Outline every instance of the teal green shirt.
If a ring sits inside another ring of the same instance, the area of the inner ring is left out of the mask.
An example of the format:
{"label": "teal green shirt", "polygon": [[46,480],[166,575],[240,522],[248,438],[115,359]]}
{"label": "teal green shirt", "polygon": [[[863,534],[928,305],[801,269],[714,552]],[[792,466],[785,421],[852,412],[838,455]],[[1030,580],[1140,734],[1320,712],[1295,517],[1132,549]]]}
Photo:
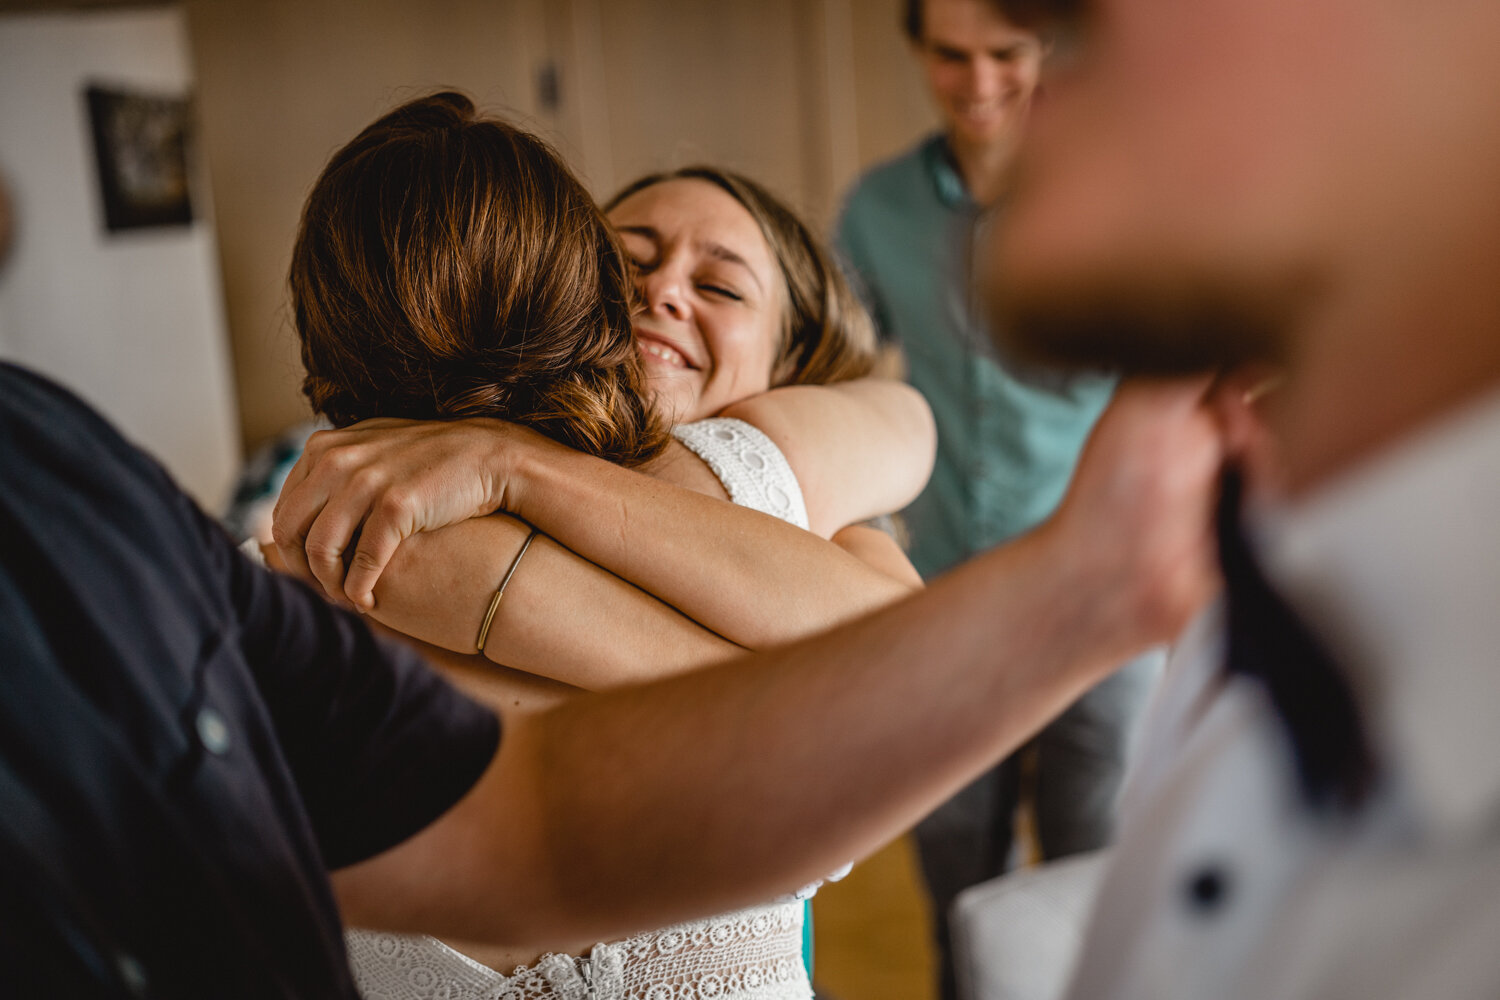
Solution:
{"label": "teal green shirt", "polygon": [[936,419],[938,446],[934,474],[927,488],[904,514],[912,539],[911,561],[924,576],[933,575],[1032,527],[1049,515],[1063,496],[1082,445],[1113,390],[1113,377],[1063,374],[1002,360],[993,346],[974,278],[975,251],[988,228],[1001,221],[997,211],[984,211],[969,197],[940,134],[862,176],[846,201],[835,238],[885,337],[901,345],[908,361],[910,382],[927,397]]}

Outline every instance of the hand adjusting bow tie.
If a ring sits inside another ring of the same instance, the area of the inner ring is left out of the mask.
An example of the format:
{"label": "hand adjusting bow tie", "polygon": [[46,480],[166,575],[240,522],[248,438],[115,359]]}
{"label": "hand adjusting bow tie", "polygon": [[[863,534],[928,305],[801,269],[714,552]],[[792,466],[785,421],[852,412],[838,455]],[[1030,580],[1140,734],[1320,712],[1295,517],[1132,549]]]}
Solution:
{"label": "hand adjusting bow tie", "polygon": [[1343,672],[1310,627],[1273,589],[1257,563],[1244,536],[1241,523],[1242,473],[1232,466],[1223,473],[1217,516],[1217,529],[1221,563],[1226,585],[1227,631],[1225,670],[1230,674],[1251,677],[1263,685],[1292,745],[1301,792],[1310,807],[1348,812],[1362,803],[1371,789],[1376,769],[1364,724]]}

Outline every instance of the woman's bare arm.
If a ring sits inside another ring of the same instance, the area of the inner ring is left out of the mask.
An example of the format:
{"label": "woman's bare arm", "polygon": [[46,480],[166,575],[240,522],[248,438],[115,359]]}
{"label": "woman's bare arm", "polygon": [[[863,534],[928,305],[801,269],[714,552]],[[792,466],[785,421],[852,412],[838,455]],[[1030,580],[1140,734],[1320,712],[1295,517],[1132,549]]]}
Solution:
{"label": "woman's bare arm", "polygon": [[[421,557],[415,549],[399,574],[377,574],[381,587],[363,607],[392,626],[450,649],[462,644],[524,534],[475,519],[428,531],[467,515],[453,512],[462,489],[444,487],[452,478],[487,480],[500,495],[492,500],[551,536],[566,535],[571,550],[664,601],[732,643],[760,649],[850,620],[908,594],[919,585],[912,574],[896,578],[823,539],[772,517],[572,451],[522,428],[491,421],[464,421],[446,425],[406,424],[313,440],[282,496],[276,519],[276,544],[291,568],[316,577],[333,597],[345,597],[343,552],[356,527],[363,526],[349,573],[348,598],[360,606],[357,581],[414,541],[436,555]],[[539,608],[536,627],[564,637],[577,623],[564,624],[549,606]],[[525,595],[525,560],[513,586]],[[443,460],[429,460],[440,438]],[[519,666],[491,648],[491,658]],[[887,551],[886,567],[904,558]]]}
{"label": "woman's bare arm", "polygon": [[[543,534],[532,541],[504,592],[486,636],[484,655],[494,663],[584,689],[599,690],[671,675],[734,657],[745,650],[689,619],[674,608],[572,552]],[[454,652],[471,654],[490,600],[531,529],[511,517],[496,515],[469,521],[455,529],[419,534],[400,548],[376,588],[376,604],[370,616],[387,627]]]}
{"label": "woman's bare arm", "polygon": [[863,379],[830,385],[781,387],[730,405],[720,415],[744,420],[764,432],[783,452],[802,486],[812,531],[828,538],[843,527],[903,509],[921,492],[932,472],[937,437],[930,409],[921,394],[905,383],[879,379]]}
{"label": "woman's bare arm", "polygon": [[[290,563],[299,560],[333,594],[344,594],[366,610],[403,599],[395,593],[372,594],[372,584],[404,539],[523,495],[534,498],[526,513],[510,508],[585,557],[617,573],[730,641],[753,649],[786,642],[857,617],[910,593],[921,583],[895,545],[877,540],[849,550],[830,545],[774,519],[664,484],[663,479],[686,483],[707,473],[696,459],[658,464],[651,479],[563,449],[542,438],[486,420],[433,425],[378,421],[360,429],[317,436],[290,479],[277,513],[278,542]],[[885,449],[902,457],[865,463],[893,470],[880,476],[881,505],[902,503],[921,486],[931,461],[930,418],[919,395],[895,383],[878,383],[874,390],[777,390],[778,400],[752,415],[793,428],[799,419],[826,419],[835,429],[858,424],[867,439],[891,433]],[[454,526],[447,544],[459,568],[486,548],[478,528]],[[831,446],[815,447],[816,435],[787,433],[790,446],[805,469]],[[866,512],[848,500],[823,506],[823,519]],[[342,555],[354,528],[365,525],[346,580]],[[445,584],[470,589],[485,570],[465,570]],[[418,636],[433,639],[432,623],[411,622]],[[514,459],[535,449],[551,457],[525,462]],[[403,592],[422,591],[421,581],[407,578]],[[488,598],[481,592],[461,601],[467,607]],[[872,449],[856,443],[850,452],[869,455]],[[405,572],[425,573],[422,560]],[[492,651],[491,659],[518,665]],[[874,417],[883,407],[894,416]],[[857,482],[844,491],[861,492]]]}
{"label": "woman's bare arm", "polygon": [[924,586],[921,578],[894,537],[882,529],[866,524],[849,525],[835,534],[831,541],[866,564],[899,581],[904,581],[914,590]]}
{"label": "woman's bare arm", "polygon": [[[504,449],[514,460],[504,501],[508,509],[532,524],[565,535],[571,548],[609,568],[732,641],[755,650],[788,642],[854,619],[906,596],[922,585],[902,554],[891,544],[874,566],[861,558],[863,551],[835,545],[765,514],[742,508],[605,463],[525,433],[526,443]],[[639,538],[651,538],[650,548],[640,544]]]}
{"label": "woman's bare arm", "polygon": [[552,708],[582,693],[580,688],[534,674],[504,667],[475,654],[459,653],[414,639],[409,635],[376,624],[375,629],[397,637],[401,641],[416,648],[431,666],[437,669],[459,688],[475,699],[509,716],[530,714]]}
{"label": "woman's bare arm", "polygon": [[[746,651],[697,624],[673,608],[540,534],[533,538],[495,610],[482,653],[476,649],[477,637],[498,583],[505,578],[532,529],[505,514],[466,521],[455,530],[424,533],[411,539],[391,560],[395,569],[377,584],[378,603],[369,616],[380,627],[418,642],[427,657],[470,687],[482,678],[484,699],[512,709],[554,704],[563,693],[580,689],[598,690],[672,675],[732,658]],[[272,569],[290,570],[278,551],[270,547],[264,555]]]}

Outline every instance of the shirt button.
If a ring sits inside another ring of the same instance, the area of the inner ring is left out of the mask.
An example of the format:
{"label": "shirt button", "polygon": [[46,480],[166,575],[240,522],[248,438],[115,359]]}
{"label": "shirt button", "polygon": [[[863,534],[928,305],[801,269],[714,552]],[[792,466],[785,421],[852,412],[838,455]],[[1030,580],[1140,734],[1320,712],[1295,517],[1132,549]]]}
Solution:
{"label": "shirt button", "polygon": [[1183,884],[1184,899],[1189,909],[1199,916],[1208,916],[1220,910],[1227,904],[1232,886],[1232,878],[1227,868],[1218,864],[1206,864],[1189,874]]}
{"label": "shirt button", "polygon": [[149,982],[142,964],[133,956],[124,952],[117,952],[114,956],[115,967],[120,979],[131,997],[147,997]]}
{"label": "shirt button", "polygon": [[211,708],[203,708],[198,714],[195,721],[196,730],[202,746],[210,753],[221,756],[228,752],[230,745],[230,732],[227,722],[219,713]]}

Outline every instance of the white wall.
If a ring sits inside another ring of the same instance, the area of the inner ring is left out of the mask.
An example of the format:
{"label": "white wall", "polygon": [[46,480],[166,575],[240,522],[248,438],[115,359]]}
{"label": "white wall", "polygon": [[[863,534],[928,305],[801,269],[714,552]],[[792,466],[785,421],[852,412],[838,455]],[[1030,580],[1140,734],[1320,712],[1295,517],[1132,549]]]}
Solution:
{"label": "white wall", "polygon": [[175,7],[107,12],[0,16],[0,172],[12,193],[15,220],[11,257],[0,268],[0,356],[40,370],[82,395],[161,461],[200,502],[214,510],[224,501],[241,458],[209,190],[200,182],[194,191],[192,226],[106,233],[83,91],[89,82],[122,85],[150,94],[186,94],[193,86],[184,17]]}

